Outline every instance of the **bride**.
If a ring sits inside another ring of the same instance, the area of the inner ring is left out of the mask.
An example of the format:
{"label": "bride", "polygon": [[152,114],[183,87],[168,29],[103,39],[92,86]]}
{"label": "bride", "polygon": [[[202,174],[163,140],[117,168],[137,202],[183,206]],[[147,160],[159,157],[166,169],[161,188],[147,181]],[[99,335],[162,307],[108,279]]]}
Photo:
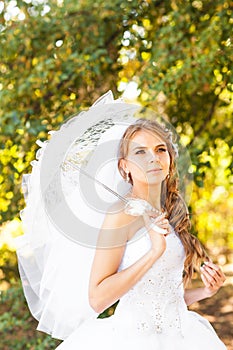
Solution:
{"label": "bride", "polygon": [[[147,204],[147,210],[136,216],[134,212],[134,206],[128,206],[120,200],[109,206],[100,231],[89,278],[88,298],[93,314],[76,327],[57,349],[62,350],[120,349],[125,350],[131,348],[137,350],[144,348],[148,350],[222,350],[226,349],[208,321],[196,313],[188,310],[187,306],[197,301],[210,297],[216,293],[224,282],[225,277],[221,269],[210,260],[197,238],[189,234],[190,222],[186,205],[178,190],[175,159],[176,150],[172,141],[170,131],[155,121],[139,119],[127,127],[119,143],[118,156],[118,171],[131,188],[125,195],[125,199],[130,199],[129,203],[140,201]],[[202,260],[206,262],[200,267],[203,287],[194,289],[186,289],[195,269]],[[120,299],[113,316],[104,319],[96,318],[99,314],[118,301]],[[21,266],[21,275],[26,291],[28,285]],[[69,314],[66,309],[63,315],[64,323],[69,322]],[[79,297],[78,293],[70,303],[70,311]],[[82,286],[82,279],[77,281]],[[18,254],[20,263],[20,250]],[[67,299],[69,292],[67,287]]]}
{"label": "bride", "polygon": [[[99,235],[99,246],[105,246],[107,239],[110,246],[116,245],[116,247],[96,250],[90,277],[89,292],[89,299],[91,307],[99,314],[120,299],[114,315],[109,319],[97,319],[89,320],[60,345],[57,349],[102,349],[106,348],[117,349],[125,349],[131,346],[134,350],[143,348],[154,350],[189,349],[198,350],[211,349],[215,350],[226,349],[219,339],[208,321],[195,313],[188,311],[186,306],[215,294],[223,283],[225,278],[220,268],[208,260],[201,269],[201,275],[205,286],[197,289],[183,289],[182,281],[186,282],[191,279],[194,266],[197,259],[206,258],[206,254],[197,239],[188,233],[189,221],[184,203],[177,190],[174,178],[175,171],[174,150],[166,132],[155,122],[140,120],[127,129],[120,143],[119,156],[119,170],[123,177],[132,183],[132,189],[127,197],[144,199],[151,204],[152,210],[137,218],[124,212],[123,204],[119,202],[112,206],[107,214]],[[130,240],[145,225],[148,232],[134,243],[130,245]],[[168,214],[162,213],[163,204]],[[165,230],[166,234],[161,234],[159,228]],[[165,193],[165,198],[162,198],[162,189]],[[162,212],[158,216],[157,211]]]}

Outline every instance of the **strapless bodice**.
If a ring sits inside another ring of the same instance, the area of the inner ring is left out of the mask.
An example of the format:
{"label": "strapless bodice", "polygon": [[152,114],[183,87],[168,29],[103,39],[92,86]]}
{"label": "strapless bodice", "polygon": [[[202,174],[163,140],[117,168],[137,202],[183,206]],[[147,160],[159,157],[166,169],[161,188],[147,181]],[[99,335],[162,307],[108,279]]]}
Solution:
{"label": "strapless bodice", "polygon": [[[176,331],[181,329],[179,312],[187,308],[184,299],[184,292],[182,280],[183,271],[185,256],[184,248],[178,236],[171,226],[171,233],[165,237],[166,241],[166,250],[135,286],[128,291],[121,299],[117,312],[125,312],[129,307],[132,311],[132,305],[134,310],[133,315],[133,322],[137,322],[137,327],[139,331],[146,331],[151,332],[152,328],[160,334],[165,329],[171,332]],[[132,240],[128,241],[126,247],[124,255],[120,265],[119,270],[125,269],[134,263],[150,249],[151,243],[149,235],[143,228],[138,231]]]}

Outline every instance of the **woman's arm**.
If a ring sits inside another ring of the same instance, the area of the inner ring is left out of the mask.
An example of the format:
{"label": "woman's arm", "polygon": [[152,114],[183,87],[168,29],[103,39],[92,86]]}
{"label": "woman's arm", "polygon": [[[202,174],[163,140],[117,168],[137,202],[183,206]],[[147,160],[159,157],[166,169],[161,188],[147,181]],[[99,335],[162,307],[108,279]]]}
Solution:
{"label": "woman's arm", "polygon": [[210,262],[205,262],[204,266],[201,267],[201,277],[204,284],[204,287],[197,288],[193,289],[186,289],[185,292],[184,297],[185,301],[188,306],[195,302],[199,301],[203,299],[208,298],[214,295],[220,288],[223,284],[226,278],[220,267],[216,265],[209,261]]}
{"label": "woman's arm", "polygon": [[106,231],[107,234],[109,245],[113,246],[113,242],[117,242],[120,246],[113,248],[106,248],[102,249],[98,248],[95,255],[90,278],[89,291],[89,301],[91,306],[96,312],[100,313],[120,299],[129,289],[133,287],[152,266],[157,259],[162,255],[166,247],[166,242],[163,236],[157,233],[153,230],[148,231],[152,240],[151,249],[143,256],[132,265],[125,269],[119,272],[117,272],[119,266],[124,253],[124,252],[129,230],[129,219],[127,220],[126,214],[118,214],[113,215],[111,214],[107,214],[99,236],[99,244],[101,247],[101,242],[106,241]]}

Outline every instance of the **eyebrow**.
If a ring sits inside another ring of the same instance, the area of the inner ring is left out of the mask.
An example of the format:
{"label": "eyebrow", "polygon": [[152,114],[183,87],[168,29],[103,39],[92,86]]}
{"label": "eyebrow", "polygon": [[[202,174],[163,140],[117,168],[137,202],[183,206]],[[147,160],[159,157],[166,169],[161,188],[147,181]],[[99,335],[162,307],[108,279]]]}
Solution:
{"label": "eyebrow", "polygon": [[[139,146],[134,148],[133,147],[133,151],[139,149],[144,149],[148,148],[144,146]],[[160,146],[166,147],[166,144],[158,144],[160,145],[156,145],[155,148],[162,147]]]}

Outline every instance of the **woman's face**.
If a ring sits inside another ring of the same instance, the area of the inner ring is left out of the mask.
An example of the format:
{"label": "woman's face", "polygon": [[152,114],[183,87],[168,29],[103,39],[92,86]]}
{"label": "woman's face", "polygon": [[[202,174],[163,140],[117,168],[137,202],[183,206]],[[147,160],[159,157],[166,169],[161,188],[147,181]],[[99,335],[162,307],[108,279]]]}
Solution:
{"label": "woman's face", "polygon": [[170,159],[166,144],[160,137],[153,133],[148,131],[137,131],[129,142],[128,154],[124,162],[124,170],[130,173],[133,180],[134,184],[138,183],[149,184],[147,185],[160,184],[164,180],[169,173]]}

